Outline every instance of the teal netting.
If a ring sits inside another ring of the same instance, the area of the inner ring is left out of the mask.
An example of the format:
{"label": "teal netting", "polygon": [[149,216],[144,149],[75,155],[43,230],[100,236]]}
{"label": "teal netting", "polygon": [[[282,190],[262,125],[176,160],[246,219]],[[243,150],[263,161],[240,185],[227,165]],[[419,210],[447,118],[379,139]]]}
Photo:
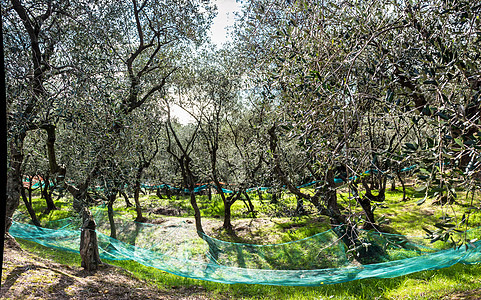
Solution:
{"label": "teal netting", "polygon": [[[369,256],[368,262],[359,263],[354,252],[350,251],[335,232],[330,230],[305,239],[287,243],[270,245],[257,245],[226,242],[204,235],[197,235],[193,222],[172,218],[159,225],[133,222],[116,214],[115,221],[117,239],[109,238],[110,230],[106,209],[98,208],[93,211],[96,219],[100,254],[102,259],[115,260],[131,260],[177,275],[190,278],[227,283],[237,283],[298,286],[314,286],[337,283],[367,278],[389,278],[424,270],[432,270],[448,267],[457,263],[481,263],[481,241],[476,242],[467,248],[447,248],[447,244],[439,241],[431,244],[421,237],[411,237],[373,232],[360,232],[358,239],[363,242],[358,247],[365,247]],[[21,223],[21,216],[17,215],[17,221],[13,223],[9,233],[15,237],[30,240],[46,246],[78,253],[80,241],[80,221],[74,218],[65,219],[50,223],[47,228],[38,228],[32,225]],[[480,238],[481,228],[468,231],[468,239]]]}

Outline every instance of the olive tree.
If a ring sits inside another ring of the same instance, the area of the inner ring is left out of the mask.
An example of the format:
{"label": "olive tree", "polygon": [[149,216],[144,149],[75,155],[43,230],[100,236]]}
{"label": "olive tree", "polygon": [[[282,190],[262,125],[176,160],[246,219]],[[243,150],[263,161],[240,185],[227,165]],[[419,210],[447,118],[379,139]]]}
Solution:
{"label": "olive tree", "polygon": [[[270,1],[250,2],[252,13],[245,16],[248,29],[242,32],[240,41],[246,52],[259,54],[262,60],[253,60],[267,81],[274,99],[279,103],[283,123],[270,131],[273,151],[277,149],[277,131],[282,130],[297,137],[306,150],[315,155],[315,164],[326,171],[326,183],[337,165],[345,166],[347,179],[374,168],[384,172],[408,159],[418,163],[428,184],[435,183],[441,193],[452,195],[457,172],[466,182],[476,182],[477,166],[477,116],[479,82],[476,46],[479,21],[476,16],[481,6],[462,1],[451,2],[439,1],[420,2],[390,1],[302,1],[277,3]],[[355,195],[367,216],[367,222],[373,223],[369,197]],[[287,184],[287,177],[280,167],[277,155],[273,152],[276,172]],[[341,217],[334,208],[327,206],[331,220]],[[368,194],[371,188],[364,182],[363,186]],[[336,188],[329,184],[328,192]]]}

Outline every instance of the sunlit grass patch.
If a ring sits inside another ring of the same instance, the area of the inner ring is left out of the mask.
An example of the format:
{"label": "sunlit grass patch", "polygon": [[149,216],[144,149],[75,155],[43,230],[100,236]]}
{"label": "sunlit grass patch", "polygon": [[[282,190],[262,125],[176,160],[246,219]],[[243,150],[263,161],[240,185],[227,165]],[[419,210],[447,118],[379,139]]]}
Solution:
{"label": "sunlit grass patch", "polygon": [[[144,266],[132,261],[104,261],[124,268],[137,278],[149,281],[166,290],[178,287],[201,287],[207,297],[213,299],[233,298],[238,299],[412,299],[439,299],[457,292],[480,289],[481,264],[467,266],[458,264],[451,267],[435,271],[424,271],[389,279],[366,279],[331,285],[315,287],[290,287],[236,284],[224,284],[179,277],[154,268]],[[330,229],[328,218],[319,216],[314,209],[309,216],[276,216],[274,207],[267,196],[261,201],[254,195],[250,198],[256,208],[258,217],[262,216],[266,224],[255,229],[248,227],[258,221],[246,213],[246,204],[239,200],[232,206],[233,222],[238,225],[239,230],[248,228],[250,234],[234,238],[221,230],[212,232],[218,238],[230,241],[246,243],[253,241],[264,244],[288,242],[305,238]],[[386,221],[381,228],[393,233],[399,233],[411,236],[425,236],[422,227],[431,227],[443,217],[453,215],[454,210],[459,217],[466,212],[471,211],[469,219],[471,225],[481,225],[481,218],[479,211],[470,210],[469,202],[460,194],[458,203],[442,206],[432,205],[433,199],[429,199],[419,206],[418,201],[425,196],[416,192],[412,187],[407,187],[407,201],[402,201],[402,191],[387,191],[385,201],[375,204],[375,215],[377,219],[384,217]],[[164,206],[179,207],[185,211],[181,219],[192,218],[189,199],[186,195],[169,199],[160,199],[154,195],[141,195],[140,200],[145,213],[149,218],[175,218],[148,213],[153,208]],[[59,263],[80,266],[80,259],[78,254],[49,249],[31,242],[21,241],[22,246],[36,253],[40,256],[55,260]],[[213,196],[211,202],[206,195],[201,195],[197,198],[203,212],[203,220],[207,223],[215,221],[220,225],[223,217],[223,204],[218,194]],[[69,200],[61,200],[58,209],[42,217],[42,222],[51,221],[74,215]],[[115,212],[127,220],[133,220],[135,216],[135,207],[126,207],[124,199],[118,198],[115,204]],[[347,193],[338,193],[339,201],[347,210],[351,204],[355,213],[362,213]],[[283,195],[279,200],[279,207],[293,209],[296,205],[296,198],[288,195]],[[46,208],[44,199],[35,198],[34,202],[40,216],[42,209]]]}

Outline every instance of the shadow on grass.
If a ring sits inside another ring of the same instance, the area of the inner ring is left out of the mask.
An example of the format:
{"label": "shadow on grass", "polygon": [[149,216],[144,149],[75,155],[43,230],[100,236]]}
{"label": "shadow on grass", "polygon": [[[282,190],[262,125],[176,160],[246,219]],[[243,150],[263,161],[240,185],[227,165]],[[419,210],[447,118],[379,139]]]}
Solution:
{"label": "shadow on grass", "polygon": [[[401,299],[411,297],[418,299],[416,292],[424,290],[429,292],[433,295],[440,295],[430,299],[438,299],[446,293],[453,293],[457,291],[467,291],[481,288],[479,277],[481,273],[481,264],[469,265],[457,264],[448,268],[432,271],[423,271],[394,278],[382,279],[366,279],[316,287],[298,287],[237,284],[224,284],[179,277],[154,268],[145,266],[133,261],[106,261],[106,262],[126,269],[138,279],[147,280],[161,288],[167,289],[181,286],[188,287],[194,287],[199,286],[209,294],[209,298],[225,299],[227,297],[237,298],[276,299],[322,299],[323,297],[333,299]],[[81,263],[78,254],[51,249],[31,242],[19,241],[22,247],[40,256],[50,259],[56,263],[77,266]]]}
{"label": "shadow on grass", "polygon": [[[481,265],[467,265],[457,264],[451,267],[434,271],[424,271],[387,279],[366,279],[316,287],[282,286],[276,286],[240,284],[225,284],[178,277],[152,268],[142,266],[132,262],[111,262],[125,268],[145,280],[153,281],[157,285],[166,288],[178,286],[202,286],[210,295],[213,299],[217,298],[222,299],[229,297],[236,299],[403,299],[407,298],[422,299],[423,291],[431,293],[431,299],[438,299],[446,294],[477,289],[481,286],[478,278],[481,271]],[[435,277],[435,282],[428,286],[428,282],[432,281]],[[474,284],[477,279],[479,284]]]}

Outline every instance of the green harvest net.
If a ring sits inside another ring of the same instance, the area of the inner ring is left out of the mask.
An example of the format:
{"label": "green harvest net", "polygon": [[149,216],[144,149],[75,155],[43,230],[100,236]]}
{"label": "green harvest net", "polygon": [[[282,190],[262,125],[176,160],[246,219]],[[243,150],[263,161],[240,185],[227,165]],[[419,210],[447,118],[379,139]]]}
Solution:
{"label": "green harvest net", "polygon": [[[238,283],[295,286],[315,286],[338,283],[366,278],[390,278],[424,270],[432,270],[448,267],[457,263],[473,264],[481,262],[481,241],[475,242],[467,248],[451,248],[439,241],[433,244],[427,243],[423,238],[363,231],[359,233],[360,247],[369,248],[370,262],[360,264],[335,232],[331,230],[300,240],[288,243],[269,245],[257,245],[226,242],[204,235],[198,235],[192,222],[175,219],[169,219],[160,224],[137,223],[116,214],[115,219],[117,239],[109,238],[110,228],[107,216],[107,209],[97,207],[93,211],[96,220],[100,255],[102,259],[113,260],[131,260],[177,275],[190,278],[227,283]],[[46,246],[78,253],[80,241],[80,220],[69,218],[50,223],[47,228],[38,228],[32,225],[25,224],[26,216],[18,215],[9,232],[14,237],[33,241]],[[468,231],[468,240],[481,237],[481,227]]]}

